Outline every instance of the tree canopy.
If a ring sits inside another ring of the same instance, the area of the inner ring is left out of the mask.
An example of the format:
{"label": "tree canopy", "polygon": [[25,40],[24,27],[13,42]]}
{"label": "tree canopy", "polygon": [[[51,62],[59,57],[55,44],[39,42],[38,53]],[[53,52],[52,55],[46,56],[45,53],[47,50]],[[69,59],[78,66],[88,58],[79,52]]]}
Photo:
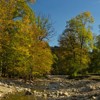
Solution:
{"label": "tree canopy", "polygon": [[[45,40],[40,40],[39,36],[40,37],[48,35],[47,34],[48,29],[45,27],[43,26],[48,23],[47,19],[44,19],[45,23],[40,24],[42,23],[37,22],[37,18],[34,13],[30,8],[25,0],[8,0],[10,1],[5,0],[1,0],[0,3],[0,16],[3,16],[1,17],[0,18],[0,29],[1,27],[0,36],[0,51],[1,55],[0,58],[1,62],[0,66],[2,75],[9,75],[9,76],[13,75],[21,77],[29,77],[27,78],[34,76],[35,74],[37,75],[41,75],[49,73],[51,69],[52,61],[52,56],[50,48]],[[42,22],[42,21],[40,18],[39,20]],[[45,32],[46,30],[46,34]]]}
{"label": "tree canopy", "polygon": [[85,12],[83,13],[82,13],[78,15],[74,18],[73,18],[67,22],[66,28],[60,37],[59,44],[60,44],[61,52],[63,52],[62,56],[63,61],[61,62],[65,62],[63,66],[64,66],[65,69],[67,69],[66,72],[67,73],[74,75],[77,75],[78,72],[82,72],[80,71],[87,68],[90,61],[88,53],[90,49],[91,50],[93,46],[93,37],[91,29],[90,24],[93,23],[93,18],[90,13],[91,12]]}
{"label": "tree canopy", "polygon": [[100,61],[99,63],[100,57],[100,35],[96,36],[95,41],[92,31],[91,26],[94,21],[93,17],[92,17],[90,12],[85,12],[81,13],[75,17],[66,22],[66,26],[65,29],[61,35],[59,39],[59,46],[54,47],[50,47],[48,41],[53,32],[52,25],[49,21],[49,19],[44,17],[38,16],[36,15],[29,5],[29,2],[35,2],[35,0],[0,0],[0,75],[10,77],[19,77],[29,79],[37,76],[41,76],[49,74],[67,74],[71,76],[76,76],[79,74],[86,74],[87,72],[92,73],[100,73]]}

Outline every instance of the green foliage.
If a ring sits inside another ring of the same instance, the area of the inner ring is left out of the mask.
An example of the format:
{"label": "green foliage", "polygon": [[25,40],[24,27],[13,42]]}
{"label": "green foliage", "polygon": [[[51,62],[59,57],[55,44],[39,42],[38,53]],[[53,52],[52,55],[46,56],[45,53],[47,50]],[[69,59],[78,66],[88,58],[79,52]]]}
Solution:
{"label": "green foliage", "polygon": [[[47,42],[43,40],[40,40],[40,37],[48,35],[47,33],[48,29],[45,27],[48,22],[46,20],[48,19],[44,19],[46,22],[39,25],[38,26],[37,19],[37,18],[34,13],[29,7],[26,1],[24,0],[11,0],[7,1],[5,0],[1,0],[0,3],[0,16],[3,16],[1,17],[0,18],[0,29],[1,27],[0,34],[0,66],[1,72],[3,76],[15,76],[29,78],[37,75],[37,74],[41,76],[50,72],[52,63],[52,56],[51,51],[49,47]],[[41,18],[40,21],[41,22],[42,22]],[[46,30],[46,35],[45,33]],[[42,27],[39,27],[40,26]]]}
{"label": "green foliage", "polygon": [[42,76],[48,74],[52,71],[52,74],[68,74],[72,76],[76,76],[81,73],[84,73],[81,71],[87,71],[87,67],[90,73],[91,72],[96,73],[100,73],[100,62],[99,64],[100,56],[100,36],[97,36],[96,40],[95,41],[95,48],[93,45],[93,37],[91,29],[91,25],[93,22],[93,18],[90,13],[91,12],[85,12],[80,14],[74,18],[73,18],[66,23],[66,27],[59,40],[59,47],[56,47],[52,48],[52,53],[47,41],[51,36],[53,31],[52,26],[51,22],[50,24],[48,18],[41,17],[39,16],[35,16],[35,14],[31,9],[28,4],[28,3],[32,1],[34,2],[34,0],[0,0],[0,74],[3,76],[13,76],[25,78],[27,79],[38,76]]}
{"label": "green foliage", "polygon": [[93,19],[90,13],[88,12],[84,12],[72,19],[67,22],[66,28],[62,35],[61,36],[59,41],[60,45],[60,48],[62,48],[63,55],[62,55],[61,59],[63,63],[63,68],[64,66],[67,70],[66,73],[68,73],[73,76],[76,76],[77,74],[78,73],[82,71],[82,70],[87,68],[90,61],[88,54],[88,52],[92,49],[93,45],[93,38],[91,30],[90,25],[93,21]]}
{"label": "green foliage", "polygon": [[100,36],[99,34],[96,38],[96,41],[94,45],[95,45],[95,47],[91,53],[90,54],[91,62],[89,68],[89,72],[93,73],[97,73],[100,74]]}

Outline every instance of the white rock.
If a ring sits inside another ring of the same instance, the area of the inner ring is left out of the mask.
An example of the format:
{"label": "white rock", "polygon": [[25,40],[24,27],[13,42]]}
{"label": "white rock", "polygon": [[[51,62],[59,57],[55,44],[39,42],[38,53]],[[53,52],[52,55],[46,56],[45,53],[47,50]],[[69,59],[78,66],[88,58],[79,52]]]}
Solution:
{"label": "white rock", "polygon": [[59,91],[59,94],[60,96],[64,94],[63,93],[62,91]]}
{"label": "white rock", "polygon": [[65,96],[69,96],[69,95],[66,91],[64,94]]}
{"label": "white rock", "polygon": [[0,98],[1,98],[5,95],[3,93],[0,93]]}
{"label": "white rock", "polygon": [[90,85],[90,89],[94,89],[92,90],[96,89],[95,86]]}
{"label": "white rock", "polygon": [[46,98],[47,98],[47,94],[43,94],[43,97]]}
{"label": "white rock", "polygon": [[95,96],[91,97],[94,99],[92,100],[96,100],[96,97]]}
{"label": "white rock", "polygon": [[57,91],[56,94],[57,98],[59,95],[59,91]]}

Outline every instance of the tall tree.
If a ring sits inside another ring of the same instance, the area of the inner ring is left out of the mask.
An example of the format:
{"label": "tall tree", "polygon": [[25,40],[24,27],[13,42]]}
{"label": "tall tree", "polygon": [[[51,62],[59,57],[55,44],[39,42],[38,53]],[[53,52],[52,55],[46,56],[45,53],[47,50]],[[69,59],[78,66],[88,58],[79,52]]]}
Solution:
{"label": "tall tree", "polygon": [[[36,19],[37,19],[34,13],[30,8],[25,0],[1,0],[0,3],[0,16],[2,16],[0,19],[0,58],[0,66],[2,74],[3,75],[15,75],[23,77],[28,77],[28,78],[34,75],[34,73],[42,75],[50,72],[52,63],[52,55],[49,47],[47,42],[44,40],[40,40],[39,36],[40,37],[41,37],[45,34],[44,31],[48,31],[48,30],[45,26],[44,28],[40,27],[39,26]],[[40,26],[46,25],[44,25],[45,23]]]}
{"label": "tall tree", "polygon": [[82,70],[87,68],[88,66],[88,64],[90,60],[88,55],[88,51],[92,49],[93,45],[93,38],[91,30],[90,24],[93,23],[93,18],[90,13],[91,12],[86,12],[79,14],[79,15],[74,18],[73,18],[67,22],[66,28],[61,36],[59,41],[60,45],[60,46],[62,49],[62,51],[64,55],[64,62],[67,64],[63,66],[66,66],[66,69],[68,69],[68,73],[70,73],[70,74],[75,76],[76,74],[77,76],[77,73],[82,71]]}

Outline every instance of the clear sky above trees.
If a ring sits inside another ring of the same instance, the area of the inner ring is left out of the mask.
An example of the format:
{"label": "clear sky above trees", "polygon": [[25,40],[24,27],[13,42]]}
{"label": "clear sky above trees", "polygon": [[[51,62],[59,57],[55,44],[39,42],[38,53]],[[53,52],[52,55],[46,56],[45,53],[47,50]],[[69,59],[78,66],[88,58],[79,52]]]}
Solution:
{"label": "clear sky above trees", "polygon": [[32,9],[34,9],[36,13],[41,15],[50,16],[51,21],[52,20],[54,28],[55,28],[56,35],[52,40],[51,38],[50,45],[55,46],[53,45],[58,45],[58,42],[57,41],[59,37],[59,34],[61,34],[65,28],[66,22],[67,21],[72,18],[79,14],[80,13],[87,11],[90,11],[92,15],[93,16],[95,21],[93,27],[93,32],[97,34],[99,34],[99,30],[98,26],[100,23],[100,0],[35,0],[38,1],[34,4],[32,4],[30,5]]}

